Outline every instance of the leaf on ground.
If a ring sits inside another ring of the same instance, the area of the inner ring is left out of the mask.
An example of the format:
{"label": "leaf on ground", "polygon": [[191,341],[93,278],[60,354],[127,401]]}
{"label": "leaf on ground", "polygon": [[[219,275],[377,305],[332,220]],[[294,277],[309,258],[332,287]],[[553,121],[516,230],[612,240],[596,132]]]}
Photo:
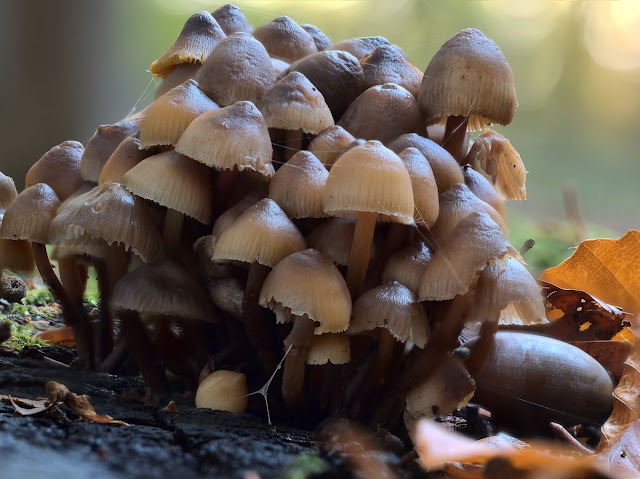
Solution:
{"label": "leaf on ground", "polygon": [[[11,403],[18,414],[25,416],[34,415],[47,410],[54,405],[47,399],[35,400],[19,398],[15,398],[9,395],[0,395],[0,400]],[[26,408],[19,405],[19,404],[30,407]]]}
{"label": "leaf on ground", "polygon": [[541,275],[541,280],[549,282],[563,288],[571,288],[586,291],[608,303],[619,306],[625,311],[635,315],[640,313],[640,249],[640,230],[631,230],[618,240],[604,239],[582,241],[572,256],[556,267],[545,270]]}
{"label": "leaf on ground", "polygon": [[606,303],[584,291],[572,289],[565,289],[544,281],[540,281],[550,323],[537,325],[523,326],[501,326],[499,330],[508,330],[541,334],[564,341],[586,341],[609,340],[629,325],[628,315],[619,308]]}
{"label": "leaf on ground", "polygon": [[640,471],[640,421],[636,421],[630,425],[616,443],[600,456],[601,460],[605,461],[614,474],[636,473],[635,478]]}
{"label": "leaf on ground", "polygon": [[66,395],[65,404],[70,408],[84,420],[90,422],[104,424],[112,424],[128,426],[126,422],[115,420],[110,415],[98,415],[90,403],[87,395],[77,395],[71,392]]}
{"label": "leaf on ground", "polygon": [[35,338],[43,340],[55,345],[70,347],[75,345],[75,339],[72,328],[68,326],[63,327],[55,328],[48,329],[40,332],[35,335]]}
{"label": "leaf on ground", "polygon": [[620,380],[623,374],[625,361],[631,352],[633,348],[632,344],[627,341],[615,341],[574,341],[569,343],[586,352],[601,364],[613,378],[616,385]]}

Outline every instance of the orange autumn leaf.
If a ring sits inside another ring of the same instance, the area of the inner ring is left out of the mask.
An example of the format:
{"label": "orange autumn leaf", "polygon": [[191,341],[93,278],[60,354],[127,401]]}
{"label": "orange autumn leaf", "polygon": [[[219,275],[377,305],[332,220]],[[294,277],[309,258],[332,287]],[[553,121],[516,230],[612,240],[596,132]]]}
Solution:
{"label": "orange autumn leaf", "polygon": [[75,338],[71,327],[67,326],[63,326],[65,327],[54,328],[39,332],[35,337],[39,339],[43,340],[55,345],[66,346],[75,346]]}
{"label": "orange autumn leaf", "polygon": [[604,239],[582,241],[572,256],[556,267],[543,271],[540,279],[566,289],[578,289],[589,293],[610,304],[618,306],[627,312],[637,316],[640,312],[640,230],[631,230],[618,240]]}

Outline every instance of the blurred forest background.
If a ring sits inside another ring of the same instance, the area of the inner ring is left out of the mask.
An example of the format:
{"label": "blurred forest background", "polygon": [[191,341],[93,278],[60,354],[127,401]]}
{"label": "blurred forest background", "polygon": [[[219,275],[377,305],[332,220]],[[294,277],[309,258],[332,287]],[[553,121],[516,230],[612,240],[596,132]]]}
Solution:
{"label": "blurred forest background", "polygon": [[[313,23],[336,41],[356,36],[381,35],[401,46],[415,65],[423,70],[442,43],[461,28],[477,27],[500,45],[514,71],[519,105],[513,124],[499,129],[519,151],[528,169],[528,201],[509,205],[510,216],[545,223],[566,219],[562,190],[565,185],[574,184],[583,220],[607,227],[613,236],[640,225],[640,136],[637,131],[640,118],[640,0],[537,0],[533,1],[495,0],[236,0],[254,27],[283,14],[301,23]],[[150,103],[157,82],[146,69],[173,42],[187,17],[198,10],[212,11],[225,3],[212,0],[120,0],[98,1],[74,0],[0,0],[0,102],[2,113],[0,170],[14,178],[19,189],[23,187],[25,171],[49,148],[69,139],[87,142],[99,124],[113,123]]]}

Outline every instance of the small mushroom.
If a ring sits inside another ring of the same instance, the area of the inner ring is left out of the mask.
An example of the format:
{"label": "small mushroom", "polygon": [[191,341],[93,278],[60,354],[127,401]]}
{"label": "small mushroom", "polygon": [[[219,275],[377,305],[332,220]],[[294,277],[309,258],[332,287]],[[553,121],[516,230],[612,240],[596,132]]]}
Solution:
{"label": "small mushroom", "polygon": [[201,382],[196,393],[195,401],[196,407],[217,410],[226,411],[238,414],[243,414],[246,410],[248,403],[248,396],[247,379],[244,374],[232,371],[224,370],[217,370],[212,373]]}
{"label": "small mushroom", "polygon": [[303,28],[290,18],[286,16],[281,16],[256,28],[253,32],[253,36],[263,44],[270,56],[282,59],[286,61],[293,62],[308,55],[318,51],[314,39]]}

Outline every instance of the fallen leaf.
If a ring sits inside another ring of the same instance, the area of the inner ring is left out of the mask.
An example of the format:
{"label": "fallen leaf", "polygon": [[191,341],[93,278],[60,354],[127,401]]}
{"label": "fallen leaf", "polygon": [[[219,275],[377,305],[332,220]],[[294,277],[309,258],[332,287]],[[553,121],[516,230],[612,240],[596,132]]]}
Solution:
{"label": "fallen leaf", "polygon": [[[28,416],[38,414],[45,411],[54,405],[54,404],[45,399],[38,404],[32,404],[36,401],[32,401],[31,408],[24,408],[18,405],[10,395],[9,400],[14,407],[16,412],[23,416]],[[23,401],[18,400],[22,403]]]}
{"label": "fallen leaf", "polygon": [[65,327],[53,328],[49,329],[40,332],[35,335],[35,338],[43,340],[55,345],[70,347],[75,345],[75,339],[72,328],[69,326],[63,326]]}
{"label": "fallen leaf", "polygon": [[110,415],[98,415],[90,403],[87,395],[77,395],[71,392],[66,395],[65,404],[81,417],[82,420],[89,422],[104,424],[111,424],[127,426],[130,425],[125,422],[118,420],[114,420]]}
{"label": "fallen leaf", "polygon": [[540,279],[554,284],[562,288],[571,288],[586,291],[604,301],[621,307],[624,311],[637,315],[640,311],[640,230],[631,230],[618,240],[604,239],[582,241],[572,256],[556,267],[543,271]]}
{"label": "fallen leaf", "polygon": [[624,365],[625,361],[633,349],[632,343],[625,341],[612,341],[574,341],[569,343],[586,352],[600,363],[612,377],[616,385],[620,380],[624,370]]}

